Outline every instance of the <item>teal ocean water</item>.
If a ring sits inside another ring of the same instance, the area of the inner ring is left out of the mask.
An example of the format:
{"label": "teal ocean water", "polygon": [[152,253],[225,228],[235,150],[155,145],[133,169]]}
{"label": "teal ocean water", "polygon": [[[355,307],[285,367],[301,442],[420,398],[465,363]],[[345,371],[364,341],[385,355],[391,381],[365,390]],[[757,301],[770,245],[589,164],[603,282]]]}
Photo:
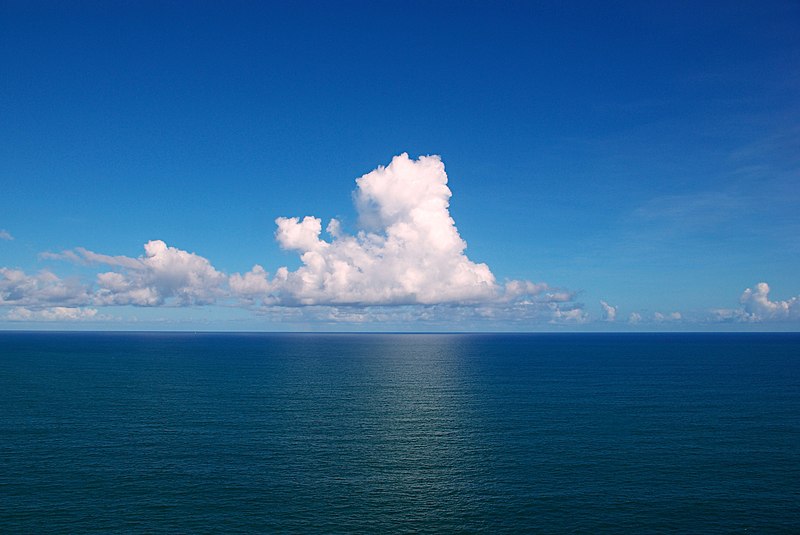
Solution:
{"label": "teal ocean water", "polygon": [[481,532],[653,532],[800,533],[800,337],[796,334],[736,334],[392,335],[6,333],[0,333],[0,533],[88,532],[280,532],[284,533]]}

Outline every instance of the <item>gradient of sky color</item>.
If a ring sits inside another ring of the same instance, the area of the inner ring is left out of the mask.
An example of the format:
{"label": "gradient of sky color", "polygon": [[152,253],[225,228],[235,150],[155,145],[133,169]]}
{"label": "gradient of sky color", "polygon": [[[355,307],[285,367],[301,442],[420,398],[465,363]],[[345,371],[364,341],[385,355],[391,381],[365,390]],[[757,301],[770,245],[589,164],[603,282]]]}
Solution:
{"label": "gradient of sky color", "polygon": [[[8,270],[0,286],[0,328],[130,328],[314,330],[767,329],[800,330],[800,5],[795,2],[614,2],[591,6],[583,2],[280,2],[2,2],[0,10],[0,268]],[[81,248],[103,255],[139,258],[151,239],[204,258],[225,278],[261,265],[272,277],[280,266],[299,269],[298,252],[286,250],[276,238],[276,218],[316,216],[324,227],[335,217],[349,236],[360,227],[353,199],[355,180],[402,154],[441,156],[451,192],[449,211],[472,264],[486,263],[498,285],[489,301],[406,301],[304,305],[298,291],[275,307],[222,294],[149,305],[99,302],[95,296],[70,300],[37,297],[32,277],[43,270],[70,284],[94,287],[97,273],[130,270],[130,265],[68,260],[63,254]],[[525,316],[522,296],[511,309],[507,281],[545,283],[548,290],[533,294],[538,312]],[[27,277],[12,288],[10,269]]]}

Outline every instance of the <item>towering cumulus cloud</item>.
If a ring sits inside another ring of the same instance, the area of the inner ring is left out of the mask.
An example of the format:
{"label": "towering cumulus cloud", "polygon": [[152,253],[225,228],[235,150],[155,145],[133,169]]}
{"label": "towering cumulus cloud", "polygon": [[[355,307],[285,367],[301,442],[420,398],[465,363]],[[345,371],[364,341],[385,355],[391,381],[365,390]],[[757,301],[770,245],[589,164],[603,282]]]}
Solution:
{"label": "towering cumulus cloud", "polygon": [[587,315],[572,293],[552,288],[545,284],[514,280],[499,284],[486,264],[471,261],[449,210],[451,193],[443,163],[438,156],[424,156],[415,161],[403,154],[357,179],[354,199],[358,215],[358,230],[353,234],[345,233],[339,221],[333,218],[324,228],[322,220],[314,216],[276,218],[275,238],[282,248],[299,253],[301,265],[294,271],[282,266],[271,275],[259,264],[247,273],[228,275],[216,269],[208,259],[157,240],[147,242],[142,257],[113,256],[78,248],[57,253],[42,253],[43,260],[65,260],[87,266],[105,266],[90,284],[62,280],[47,270],[33,275],[0,267],[0,306],[17,306],[12,319],[90,318],[94,309],[78,310],[82,306],[158,306],[237,305],[267,313],[273,307],[280,307],[281,318],[300,315],[331,321],[411,321],[419,319],[455,321],[457,317],[506,322],[537,320],[557,322],[586,322]]}
{"label": "towering cumulus cloud", "polygon": [[299,253],[303,264],[296,272],[279,269],[272,290],[285,301],[295,301],[300,304],[405,304],[462,303],[487,300],[499,292],[494,277],[486,264],[472,262],[465,254],[466,244],[461,238],[449,211],[450,192],[443,163],[438,156],[424,156],[415,161],[403,154],[395,157],[387,167],[380,167],[358,179],[355,199],[362,229],[355,236],[342,234],[339,221],[333,218],[327,226],[331,241],[321,239],[322,221],[315,217],[277,219],[276,239],[282,247]]}

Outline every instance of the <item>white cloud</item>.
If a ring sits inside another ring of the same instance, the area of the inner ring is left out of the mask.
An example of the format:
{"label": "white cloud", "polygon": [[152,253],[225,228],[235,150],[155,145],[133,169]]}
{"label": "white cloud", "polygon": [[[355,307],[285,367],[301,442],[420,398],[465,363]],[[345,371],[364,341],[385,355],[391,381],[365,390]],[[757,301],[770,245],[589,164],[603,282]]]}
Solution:
{"label": "white cloud", "polygon": [[259,298],[266,299],[272,287],[268,279],[268,274],[261,265],[255,265],[250,272],[248,272],[243,275],[236,273],[230,276],[228,281],[231,293],[250,304],[254,304]]}
{"label": "white cloud", "polygon": [[743,306],[746,317],[749,321],[758,321],[779,320],[796,319],[800,318],[800,301],[798,297],[793,297],[787,300],[773,301],[769,300],[770,286],[765,282],[758,283],[754,290],[749,288],[745,290],[740,298],[740,302]]}
{"label": "white cloud", "polygon": [[97,274],[90,302],[95,305],[130,305],[143,306],[176,305],[182,306],[210,304],[226,295],[227,276],[213,267],[209,261],[202,256],[169,246],[160,240],[151,240],[144,245],[145,255],[136,258],[101,254],[82,248],[56,253],[42,253],[41,258],[65,260],[85,265],[105,265],[116,269]]}
{"label": "white cloud", "polygon": [[298,252],[302,264],[296,271],[280,266],[271,277],[261,265],[255,265],[250,272],[227,275],[215,269],[206,258],[154,240],[144,244],[145,254],[139,257],[113,256],[78,248],[58,253],[41,253],[42,259],[63,260],[86,266],[106,266],[111,269],[98,273],[91,287],[63,281],[48,271],[32,276],[8,269],[0,281],[0,304],[41,309],[47,307],[135,305],[140,306],[185,306],[215,304],[237,304],[266,315],[270,308],[285,311],[290,307],[307,309],[307,316],[334,321],[456,321],[480,319],[508,323],[530,322],[581,323],[589,319],[581,304],[575,302],[574,293],[540,283],[517,280],[498,283],[488,266],[471,260],[449,210],[451,193],[443,164],[439,156],[424,156],[415,161],[402,153],[386,167],[381,166],[357,179],[353,196],[358,213],[359,229],[353,234],[345,233],[335,218],[325,228],[329,239],[323,239],[323,221],[315,216],[277,218],[275,237],[281,248]]}
{"label": "white cloud", "polygon": [[85,304],[90,301],[90,295],[87,288],[75,280],[64,280],[46,269],[33,275],[29,275],[22,271],[2,267],[0,271],[0,306],[30,306],[55,305],[64,306]]}
{"label": "white cloud", "polygon": [[5,240],[9,241],[14,239],[14,237],[7,231],[3,229],[0,229],[0,240]]}
{"label": "white cloud", "polygon": [[682,314],[676,311],[667,313],[663,313],[657,311],[651,314],[645,314],[638,312],[632,312],[628,318],[628,323],[634,325],[643,323],[646,324],[659,323],[657,324],[679,322],[684,319]]}
{"label": "white cloud", "polygon": [[82,249],[75,250],[82,258],[91,263],[98,263],[123,268],[123,271],[112,271],[98,274],[96,280],[98,288],[95,293],[95,303],[105,305],[123,305],[128,304],[144,306],[150,306],[174,303],[180,305],[210,304],[223,295],[223,286],[228,278],[214,268],[208,260],[196,254],[168,246],[162,240],[152,240],[144,245],[145,255],[135,258],[120,256],[111,257]]}
{"label": "white cloud", "polygon": [[603,320],[609,322],[614,322],[616,319],[617,307],[610,305],[605,301],[601,300],[600,303],[603,310]]}
{"label": "white cloud", "polygon": [[321,240],[322,221],[316,217],[292,218],[278,217],[276,239],[284,249],[298,251],[303,265],[295,271],[279,271],[271,289],[283,302],[309,305],[330,304],[423,304],[480,302],[497,298],[502,292],[487,264],[472,262],[465,254],[466,244],[460,236],[449,211],[450,192],[444,167],[438,156],[424,156],[415,161],[403,154],[394,158],[387,167],[381,167],[359,178],[354,196],[362,229],[355,235],[343,234],[337,220],[332,220],[327,227],[331,241]]}
{"label": "white cloud", "polygon": [[6,314],[5,319],[12,321],[76,321],[92,319],[97,316],[97,310],[93,308],[67,307],[58,306],[37,310],[33,310],[23,307],[15,307]]}
{"label": "white cloud", "polygon": [[583,323],[587,322],[589,318],[587,313],[579,306],[560,308],[556,303],[551,303],[549,307],[552,313],[552,317],[549,323]]}
{"label": "white cloud", "polygon": [[770,287],[766,282],[759,282],[754,289],[748,288],[743,292],[739,300],[741,307],[734,309],[717,309],[712,311],[716,319],[721,321],[752,322],[787,321],[800,319],[800,297],[796,296],[785,300],[773,301],[769,299]]}
{"label": "white cloud", "polygon": [[682,318],[682,314],[679,312],[673,312],[665,314],[660,312],[655,312],[653,316],[653,320],[658,323],[680,321]]}
{"label": "white cloud", "polygon": [[[333,218],[325,228],[330,240],[322,239],[323,221],[315,216],[277,218],[276,239],[282,248],[299,253],[302,264],[295,272],[281,266],[271,280],[263,268],[257,264],[250,272],[233,274],[228,281],[231,292],[249,305],[320,306],[457,305],[472,306],[488,317],[506,316],[509,310],[528,318],[534,316],[555,321],[585,321],[586,316],[579,305],[572,303],[574,296],[571,292],[550,288],[547,284],[513,280],[500,285],[486,264],[473,262],[465,253],[466,247],[449,212],[450,191],[443,163],[438,156],[422,156],[416,161],[401,153],[390,164],[359,177],[354,195],[360,229],[353,235],[343,232],[339,221]],[[355,317],[349,309],[344,316]]]}

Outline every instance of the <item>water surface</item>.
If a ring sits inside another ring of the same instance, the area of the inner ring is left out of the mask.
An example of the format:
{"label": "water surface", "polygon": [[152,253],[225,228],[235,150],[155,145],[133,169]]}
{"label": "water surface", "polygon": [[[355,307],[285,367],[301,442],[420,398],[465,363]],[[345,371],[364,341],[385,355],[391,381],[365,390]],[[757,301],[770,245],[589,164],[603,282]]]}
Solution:
{"label": "water surface", "polygon": [[567,532],[571,531],[800,532],[800,336],[795,334],[541,335],[366,335],[115,333],[26,333],[0,332],[0,531],[7,533],[76,532],[272,531],[289,532]]}

